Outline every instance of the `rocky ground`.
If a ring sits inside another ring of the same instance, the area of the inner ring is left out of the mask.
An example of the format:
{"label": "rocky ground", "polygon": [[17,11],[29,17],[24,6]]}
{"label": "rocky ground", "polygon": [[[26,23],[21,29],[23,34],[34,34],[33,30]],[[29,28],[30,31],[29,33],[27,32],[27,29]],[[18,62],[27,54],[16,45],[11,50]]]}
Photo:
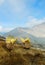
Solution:
{"label": "rocky ground", "polygon": [[8,50],[5,46],[0,46],[0,65],[45,65],[45,51],[43,51],[31,48],[29,49],[25,49],[20,45],[16,45],[12,50]]}

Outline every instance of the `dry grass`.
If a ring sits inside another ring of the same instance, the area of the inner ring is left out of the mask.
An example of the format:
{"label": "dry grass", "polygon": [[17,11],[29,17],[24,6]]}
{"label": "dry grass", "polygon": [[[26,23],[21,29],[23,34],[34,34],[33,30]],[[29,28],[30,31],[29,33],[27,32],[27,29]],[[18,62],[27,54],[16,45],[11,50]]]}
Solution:
{"label": "dry grass", "polygon": [[[31,47],[30,49],[25,49],[20,44],[16,44],[14,47],[10,52],[4,45],[5,45],[5,42],[3,42],[4,43],[0,42],[1,45],[0,46],[0,65],[45,65],[45,52],[43,52],[39,50],[33,49]],[[2,43],[2,44],[1,43]],[[44,55],[43,55],[44,54]]]}

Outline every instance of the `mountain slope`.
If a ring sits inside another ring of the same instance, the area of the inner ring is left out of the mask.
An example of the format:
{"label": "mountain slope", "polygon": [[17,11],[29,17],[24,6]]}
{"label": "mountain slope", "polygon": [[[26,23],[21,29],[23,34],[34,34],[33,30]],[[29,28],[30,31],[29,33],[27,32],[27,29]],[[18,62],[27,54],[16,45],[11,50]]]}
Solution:
{"label": "mountain slope", "polygon": [[3,34],[6,36],[11,35],[15,36],[19,36],[23,34],[24,35],[30,34],[36,37],[44,38],[45,36],[45,23],[41,23],[43,24],[40,24],[36,26],[34,26],[34,27],[30,29],[31,28],[26,28],[20,27],[16,28],[11,31],[7,32],[9,33]]}
{"label": "mountain slope", "polygon": [[9,35],[10,35],[20,38],[21,37],[25,37],[23,38],[28,37],[31,39],[31,43],[36,44],[33,46],[37,47],[41,47],[41,44],[43,49],[45,45],[45,23],[41,23],[43,24],[40,24],[32,28],[33,29],[27,28],[19,27],[12,30],[4,34],[5,37]]}
{"label": "mountain slope", "polygon": [[41,38],[45,37],[45,23],[41,23],[43,24],[40,24],[32,28],[32,29],[29,33],[37,37],[41,37],[39,38],[43,37]]}

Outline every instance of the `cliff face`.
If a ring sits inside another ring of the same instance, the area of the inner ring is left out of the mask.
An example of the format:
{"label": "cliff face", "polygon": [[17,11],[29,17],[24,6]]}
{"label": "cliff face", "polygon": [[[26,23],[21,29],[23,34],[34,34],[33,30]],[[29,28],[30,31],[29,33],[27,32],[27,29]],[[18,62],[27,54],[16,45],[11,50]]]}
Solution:
{"label": "cliff face", "polygon": [[12,51],[9,50],[5,47],[0,46],[0,65],[45,65],[45,51],[43,51],[31,48],[29,49],[24,49],[21,45],[17,45],[13,48],[15,49],[10,50]]}

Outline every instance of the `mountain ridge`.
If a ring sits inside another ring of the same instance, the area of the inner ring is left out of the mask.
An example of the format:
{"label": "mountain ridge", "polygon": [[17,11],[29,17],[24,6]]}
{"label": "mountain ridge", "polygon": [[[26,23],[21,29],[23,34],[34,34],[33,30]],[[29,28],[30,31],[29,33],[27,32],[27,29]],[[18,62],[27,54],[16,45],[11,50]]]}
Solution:
{"label": "mountain ridge", "polygon": [[22,27],[18,27],[4,34],[5,37],[9,35],[11,35],[15,37],[21,38],[21,37],[25,38],[29,37],[31,39],[31,43],[36,44],[41,44],[43,47],[45,44],[45,24],[43,23],[44,24],[40,24],[31,29],[32,28],[28,28],[24,27],[26,28]]}

